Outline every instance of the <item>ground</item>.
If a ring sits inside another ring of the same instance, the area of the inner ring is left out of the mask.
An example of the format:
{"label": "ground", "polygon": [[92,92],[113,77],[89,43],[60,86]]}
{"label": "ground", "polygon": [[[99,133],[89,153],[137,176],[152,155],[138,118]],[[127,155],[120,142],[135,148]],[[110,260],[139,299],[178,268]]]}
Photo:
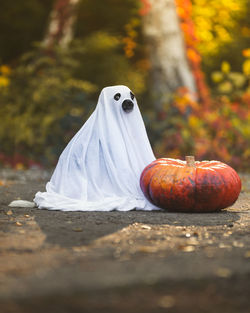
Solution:
{"label": "ground", "polygon": [[132,212],[66,212],[42,210],[35,208],[9,208],[8,203],[15,199],[32,200],[35,192],[44,190],[45,184],[51,173],[36,170],[22,171],[0,170],[0,313],[25,313],[108,312],[190,312],[194,313],[207,312],[245,313],[250,312],[249,288],[250,281],[250,192],[248,175],[241,175],[243,179],[243,190],[237,202],[231,207],[218,213],[198,214],[130,211]]}

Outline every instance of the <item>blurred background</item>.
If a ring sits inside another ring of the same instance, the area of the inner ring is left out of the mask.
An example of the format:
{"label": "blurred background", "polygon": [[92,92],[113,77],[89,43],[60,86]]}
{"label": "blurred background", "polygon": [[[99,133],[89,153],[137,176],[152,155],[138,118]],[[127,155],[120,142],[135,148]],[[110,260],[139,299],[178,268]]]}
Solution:
{"label": "blurred background", "polygon": [[227,163],[241,171],[250,169],[250,21],[250,6],[248,0],[104,0],[100,1],[84,0],[13,0],[0,3],[0,166],[21,169],[39,167],[53,167],[64,147],[89,116],[96,106],[98,96],[102,88],[109,85],[123,84],[128,86],[136,95],[156,157],[182,158],[186,155],[195,155],[197,160],[216,159]]}

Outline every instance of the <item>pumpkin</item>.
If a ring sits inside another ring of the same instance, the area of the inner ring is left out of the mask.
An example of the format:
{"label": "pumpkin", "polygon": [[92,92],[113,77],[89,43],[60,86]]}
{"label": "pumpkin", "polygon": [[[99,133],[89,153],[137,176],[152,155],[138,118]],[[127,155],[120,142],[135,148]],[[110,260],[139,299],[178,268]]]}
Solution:
{"label": "pumpkin", "polygon": [[147,166],[143,171],[140,178],[140,186],[146,198],[152,203],[160,208],[172,211],[187,212],[208,212],[217,211],[232,205],[238,198],[241,188],[241,181],[235,170],[229,166],[219,161],[195,161],[193,156],[187,156],[185,161],[168,158],[157,159]]}

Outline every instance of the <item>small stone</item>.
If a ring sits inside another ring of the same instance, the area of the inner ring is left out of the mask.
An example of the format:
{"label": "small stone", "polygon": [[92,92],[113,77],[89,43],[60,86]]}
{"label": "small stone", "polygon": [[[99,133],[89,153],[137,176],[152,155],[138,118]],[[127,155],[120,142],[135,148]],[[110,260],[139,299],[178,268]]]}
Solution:
{"label": "small stone", "polygon": [[147,225],[142,225],[141,228],[144,229],[151,230],[151,227]]}
{"label": "small stone", "polygon": [[223,244],[225,243],[220,243],[219,246],[219,248],[226,249],[231,249],[231,246],[229,245]]}
{"label": "small stone", "polygon": [[18,226],[22,226],[22,223],[17,221],[16,224]]}
{"label": "small stone", "polygon": [[33,208],[35,207],[35,203],[33,202],[28,201],[19,199],[20,200],[15,200],[11,202],[8,206],[11,207],[20,207],[29,208]]}
{"label": "small stone", "polygon": [[236,247],[240,248],[244,247],[244,244],[242,242],[234,241],[233,242],[233,246]]}
{"label": "small stone", "polygon": [[190,233],[186,233],[185,236],[186,238],[190,238],[191,236],[191,234]]}
{"label": "small stone", "polygon": [[31,216],[27,214],[23,215],[27,218],[29,218]]}

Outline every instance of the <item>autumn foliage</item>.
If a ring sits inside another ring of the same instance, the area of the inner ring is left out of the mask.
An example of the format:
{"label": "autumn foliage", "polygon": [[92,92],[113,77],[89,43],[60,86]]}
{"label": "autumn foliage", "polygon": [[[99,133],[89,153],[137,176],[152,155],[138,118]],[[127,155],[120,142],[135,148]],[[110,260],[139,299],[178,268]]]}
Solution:
{"label": "autumn foliage", "polygon": [[[187,56],[197,87],[197,97],[193,97],[184,85],[167,97],[161,112],[156,112],[148,80],[151,66],[142,33],[143,16],[148,13],[154,1],[144,0],[119,0],[119,5],[113,6],[113,0],[95,2],[90,0],[80,1],[76,17],[75,37],[68,50],[62,51],[56,46],[52,56],[42,53],[40,48],[52,5],[52,1],[32,1],[33,5],[27,0],[22,1],[14,0],[15,5],[6,2],[5,12],[0,12],[0,23],[5,31],[4,35],[0,33],[0,113],[1,117],[0,132],[0,165],[19,168],[44,165],[51,166],[63,148],[73,135],[81,126],[94,108],[100,90],[107,85],[124,84],[129,86],[136,94],[156,157],[182,158],[186,155],[194,154],[197,160],[216,159],[229,164],[238,169],[249,169],[250,147],[250,51],[247,41],[250,37],[249,5],[246,0],[211,0],[207,6],[205,0],[176,0],[176,5],[185,44]],[[25,9],[32,18],[26,23],[17,16]],[[24,41],[14,39],[16,32],[18,37],[22,33],[27,34]],[[31,48],[32,41],[40,41],[35,48]],[[8,18],[14,15],[15,19]]]}
{"label": "autumn foliage", "polygon": [[[189,63],[196,81],[198,92],[198,100],[196,102],[185,86],[176,91],[173,96],[173,100],[165,104],[160,115],[155,116],[153,140],[155,144],[155,150],[157,157],[183,158],[185,154],[194,154],[198,160],[209,159],[207,160],[215,159],[226,162],[239,169],[249,169],[250,150],[249,146],[250,138],[250,89],[249,85],[250,71],[250,50],[246,49],[241,52],[244,57],[241,73],[232,71],[229,63],[223,61],[220,69],[212,73],[213,88],[211,93],[205,80],[205,76],[202,70],[202,58],[199,50],[202,45],[202,41],[197,35],[197,31],[198,25],[195,25],[193,15],[193,8],[194,4],[189,0],[180,1],[176,0],[178,13],[180,18],[182,30],[183,30]],[[234,1],[229,2],[229,8]],[[223,2],[224,11],[226,6]],[[196,0],[196,5],[200,1]]]}

